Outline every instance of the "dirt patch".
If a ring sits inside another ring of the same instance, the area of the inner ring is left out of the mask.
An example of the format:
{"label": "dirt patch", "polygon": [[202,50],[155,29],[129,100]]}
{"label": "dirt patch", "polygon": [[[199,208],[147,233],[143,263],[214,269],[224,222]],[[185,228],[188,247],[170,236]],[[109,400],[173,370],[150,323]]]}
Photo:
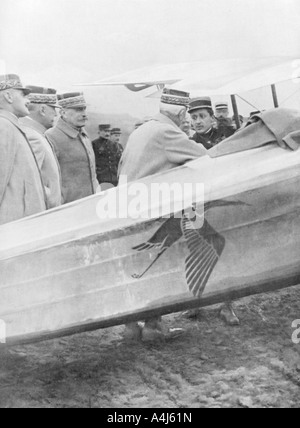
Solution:
{"label": "dirt patch", "polygon": [[122,336],[123,327],[119,327],[39,344],[0,350],[0,408],[28,407],[32,408],[81,407],[91,408],[138,407],[146,408],[153,407],[191,408],[202,407],[300,407],[299,389],[300,383],[300,345],[292,344],[292,321],[300,318],[300,288],[296,287],[280,292],[239,300],[237,311],[241,320],[241,327],[226,327],[219,319],[217,308],[204,309],[196,321],[187,320],[182,313],[164,317],[169,326],[184,328],[185,332],[181,337],[151,346],[124,342]]}

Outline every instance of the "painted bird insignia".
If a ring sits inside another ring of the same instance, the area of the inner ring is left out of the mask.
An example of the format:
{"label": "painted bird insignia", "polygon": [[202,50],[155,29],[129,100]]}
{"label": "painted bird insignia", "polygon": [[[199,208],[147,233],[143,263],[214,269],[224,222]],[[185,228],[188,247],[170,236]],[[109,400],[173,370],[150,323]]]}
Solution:
{"label": "painted bird insignia", "polygon": [[[200,217],[195,208],[193,208],[194,214],[194,219],[188,214],[184,214],[182,218],[178,218],[173,215],[162,225],[150,240],[133,248],[135,250],[140,252],[142,251],[155,249],[159,250],[158,254],[153,261],[142,274],[134,274],[133,278],[138,279],[142,278],[166,251],[170,248],[183,237],[184,237],[190,252],[189,256],[185,259],[185,269],[187,282],[189,289],[196,298],[201,298],[209,279],[223,252],[226,244],[225,238],[221,235],[204,219],[203,226],[199,229],[195,227],[195,220]],[[204,213],[213,208],[226,206],[241,205],[248,205],[240,201],[232,201],[219,200],[207,203],[204,205]]]}

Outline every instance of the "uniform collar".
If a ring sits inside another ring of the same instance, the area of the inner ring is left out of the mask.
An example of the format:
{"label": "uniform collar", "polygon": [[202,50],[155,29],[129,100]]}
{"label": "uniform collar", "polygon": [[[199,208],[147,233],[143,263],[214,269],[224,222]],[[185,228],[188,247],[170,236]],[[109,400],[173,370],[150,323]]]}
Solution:
{"label": "uniform collar", "polygon": [[20,126],[19,120],[17,116],[16,116],[12,113],[5,110],[0,110],[0,116],[5,118],[9,120],[11,122],[17,126]]}
{"label": "uniform collar", "polygon": [[205,134],[202,135],[207,135],[207,136],[211,134],[213,130],[213,127],[211,127],[206,133],[205,131]]}
{"label": "uniform collar", "polygon": [[213,127],[208,130],[208,131],[203,134],[203,133],[201,134],[196,132],[195,136],[196,134],[200,139],[204,139],[204,140],[208,138],[209,139],[211,138],[214,132],[214,128]]}
{"label": "uniform collar", "polygon": [[20,120],[21,124],[30,128],[33,129],[39,133],[43,135],[45,134],[47,130],[43,125],[38,122],[34,120],[30,117],[29,116],[22,119]]}
{"label": "uniform collar", "polygon": [[101,137],[99,137],[98,140],[100,143],[105,143],[110,141],[111,140]]}
{"label": "uniform collar", "polygon": [[80,135],[84,136],[86,137],[87,135],[85,129],[83,128],[80,130],[77,129],[73,127],[66,122],[62,119],[60,118],[57,124],[57,128],[60,129],[60,130],[71,138],[75,139]]}

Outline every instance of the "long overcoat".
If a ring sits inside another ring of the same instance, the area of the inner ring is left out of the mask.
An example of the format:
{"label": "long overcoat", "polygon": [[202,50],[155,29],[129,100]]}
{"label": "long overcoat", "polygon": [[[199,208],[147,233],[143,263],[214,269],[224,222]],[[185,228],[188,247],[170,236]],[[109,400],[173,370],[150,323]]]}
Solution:
{"label": "long overcoat", "polygon": [[119,175],[125,175],[129,183],[143,177],[150,176],[177,167],[207,154],[207,150],[201,145],[189,139],[187,135],[169,118],[162,114],[158,114],[151,121],[147,122],[132,133],[129,139],[121,160],[119,170]]}
{"label": "long overcoat", "polygon": [[28,117],[27,117],[20,120],[22,127],[26,134],[34,153],[41,171],[43,181],[47,197],[47,208],[50,209],[62,205],[62,199],[61,178],[60,167],[53,148],[51,144],[45,136],[46,128],[34,120]]}
{"label": "long overcoat", "polygon": [[46,210],[46,198],[40,171],[35,157],[25,134],[21,128],[17,117],[1,109],[0,114],[0,224],[8,223]]}
{"label": "long overcoat", "polygon": [[46,136],[52,143],[61,168],[63,200],[65,204],[77,200],[93,195],[99,190],[99,184],[97,180],[96,173],[95,157],[91,142],[84,130],[79,131],[67,124],[64,120],[60,119],[55,127],[46,132]]}

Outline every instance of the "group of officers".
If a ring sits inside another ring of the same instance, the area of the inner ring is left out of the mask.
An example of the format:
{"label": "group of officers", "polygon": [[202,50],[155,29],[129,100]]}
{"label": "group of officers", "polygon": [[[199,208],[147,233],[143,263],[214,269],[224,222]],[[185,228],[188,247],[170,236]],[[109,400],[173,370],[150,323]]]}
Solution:
{"label": "group of officers", "polygon": [[57,90],[35,86],[23,86],[19,76],[12,74],[0,76],[0,224],[8,223],[94,194],[107,186],[118,186],[118,166],[124,149],[119,142],[121,134],[121,128],[112,128],[108,125],[99,125],[99,138],[91,142],[85,130],[87,119],[87,105],[83,93],[68,93],[57,95]]}
{"label": "group of officers", "polygon": [[[76,92],[57,95],[56,90],[37,86],[23,86],[19,77],[14,74],[0,76],[0,225],[7,223],[84,198],[104,190],[108,187],[117,186],[119,175],[126,175],[129,182],[173,168],[208,154],[208,150],[234,133],[236,129],[228,116],[228,104],[220,103],[216,106],[217,114],[213,111],[211,98],[203,97],[191,100],[188,93],[176,90],[164,89],[160,103],[160,110],[157,115],[136,127],[135,131],[131,134],[125,149],[119,143],[121,130],[106,124],[99,127],[99,138],[91,142],[85,130],[87,119],[87,104],[83,94]],[[157,321],[150,320],[145,326],[145,336],[161,334]],[[239,321],[231,307],[225,307],[224,318],[229,324],[236,325]],[[188,111],[196,134],[190,135],[182,130],[187,119]],[[133,335],[136,326],[129,326]]]}

